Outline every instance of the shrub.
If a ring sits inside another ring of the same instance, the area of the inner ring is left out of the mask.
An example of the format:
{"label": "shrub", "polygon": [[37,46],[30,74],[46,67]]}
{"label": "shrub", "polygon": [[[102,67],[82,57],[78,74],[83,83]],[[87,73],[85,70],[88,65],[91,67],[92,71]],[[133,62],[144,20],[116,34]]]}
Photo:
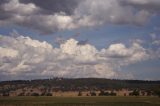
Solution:
{"label": "shrub", "polygon": [[91,96],[96,96],[96,93],[94,92],[90,92]]}
{"label": "shrub", "polygon": [[99,96],[109,96],[109,93],[104,91],[100,91]]}
{"label": "shrub", "polygon": [[17,95],[19,96],[25,96],[24,93],[20,93],[20,94]]}
{"label": "shrub", "polygon": [[39,96],[39,94],[37,93],[32,93],[31,96]]}
{"label": "shrub", "polygon": [[116,96],[116,93],[112,92],[111,91],[110,96]]}
{"label": "shrub", "polygon": [[46,93],[46,96],[52,96],[52,93]]}
{"label": "shrub", "polygon": [[136,90],[136,89],[131,93],[128,95],[133,96],[139,96],[140,95],[139,90]]}

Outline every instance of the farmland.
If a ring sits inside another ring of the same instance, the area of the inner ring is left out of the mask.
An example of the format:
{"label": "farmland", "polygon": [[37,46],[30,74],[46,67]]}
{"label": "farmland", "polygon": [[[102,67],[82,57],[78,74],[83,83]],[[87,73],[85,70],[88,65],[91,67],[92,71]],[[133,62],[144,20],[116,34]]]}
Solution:
{"label": "farmland", "polygon": [[23,97],[0,97],[0,106],[160,106],[160,98],[156,97],[118,97],[120,96],[112,97],[77,97],[42,97],[36,97],[27,96]]}

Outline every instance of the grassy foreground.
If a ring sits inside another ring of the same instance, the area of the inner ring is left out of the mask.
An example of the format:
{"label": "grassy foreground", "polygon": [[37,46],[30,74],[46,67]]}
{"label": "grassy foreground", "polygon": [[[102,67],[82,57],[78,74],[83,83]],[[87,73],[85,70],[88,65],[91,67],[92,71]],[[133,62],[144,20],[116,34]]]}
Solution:
{"label": "grassy foreground", "polygon": [[160,98],[156,97],[0,97],[0,106],[160,106]]}

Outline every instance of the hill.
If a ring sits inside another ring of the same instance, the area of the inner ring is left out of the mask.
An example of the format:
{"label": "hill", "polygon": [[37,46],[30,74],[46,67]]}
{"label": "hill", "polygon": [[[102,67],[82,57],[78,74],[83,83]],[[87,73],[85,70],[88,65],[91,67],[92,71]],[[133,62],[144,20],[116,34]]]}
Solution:
{"label": "hill", "polygon": [[128,96],[132,95],[139,96],[137,95],[147,96],[156,95],[160,95],[160,81],[152,81],[132,80],[120,80],[112,79],[92,78],[79,78],[75,79],[63,78],[55,78],[51,79],[47,79],[27,80],[22,80],[8,81],[4,81],[0,82],[0,96],[95,96],[99,95],[100,96],[117,96],[115,95],[124,96]]}
{"label": "hill", "polygon": [[93,78],[79,78],[75,79],[63,78],[54,78],[52,79],[46,79],[28,80],[22,80],[8,81],[4,81],[0,82],[0,87],[5,86],[15,86],[19,88],[20,87],[37,87],[41,86],[49,88],[50,87],[56,87],[62,90],[75,90],[92,89],[120,89],[124,88],[131,89],[152,89],[156,87],[160,87],[160,81],[153,81],[135,80],[125,80],[111,79]]}

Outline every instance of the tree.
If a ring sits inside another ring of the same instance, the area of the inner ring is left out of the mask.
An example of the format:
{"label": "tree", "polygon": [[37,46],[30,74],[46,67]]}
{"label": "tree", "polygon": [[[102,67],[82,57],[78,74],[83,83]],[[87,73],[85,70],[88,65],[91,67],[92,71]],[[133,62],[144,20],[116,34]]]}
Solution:
{"label": "tree", "polygon": [[139,96],[140,94],[139,95],[139,90],[135,89],[132,93],[129,94],[132,96]]}
{"label": "tree", "polygon": [[96,93],[92,91],[91,93],[90,91],[91,96],[96,96]]}
{"label": "tree", "polygon": [[46,96],[52,96],[52,93],[46,93]]}
{"label": "tree", "polygon": [[110,96],[116,96],[116,93],[113,92],[113,90],[110,94]]}
{"label": "tree", "polygon": [[78,96],[82,96],[82,92],[80,90],[78,93]]}
{"label": "tree", "polygon": [[105,93],[102,89],[99,94],[99,96],[105,96]]}
{"label": "tree", "polygon": [[32,93],[31,96],[39,96],[39,94],[37,93]]}
{"label": "tree", "polygon": [[152,95],[152,91],[150,90],[145,91],[147,92],[147,96],[151,96]]}
{"label": "tree", "polygon": [[110,94],[109,93],[102,90],[101,90],[99,94],[99,96],[109,96]]}
{"label": "tree", "polygon": [[155,95],[158,95],[156,96],[160,97],[160,88],[158,88],[154,90]]}
{"label": "tree", "polygon": [[1,95],[5,96],[9,96],[9,93],[7,92],[3,92],[3,94]]}
{"label": "tree", "polygon": [[86,95],[87,96],[89,96],[88,92]]}
{"label": "tree", "polygon": [[22,92],[23,93],[18,94],[18,96],[24,96],[26,95]]}
{"label": "tree", "polygon": [[42,91],[41,96],[45,96],[45,94],[47,93],[43,92]]}

